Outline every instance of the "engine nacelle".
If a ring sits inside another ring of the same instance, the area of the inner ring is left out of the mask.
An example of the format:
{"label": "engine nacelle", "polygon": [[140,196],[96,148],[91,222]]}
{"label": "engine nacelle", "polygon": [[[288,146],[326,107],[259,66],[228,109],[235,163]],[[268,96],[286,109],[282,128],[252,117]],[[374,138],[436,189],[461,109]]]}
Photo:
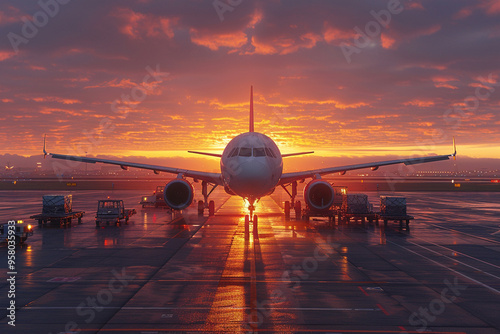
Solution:
{"label": "engine nacelle", "polygon": [[188,207],[192,203],[194,196],[194,189],[192,185],[188,181],[181,179],[175,179],[166,184],[163,195],[166,203],[170,208],[177,210],[182,210]]}
{"label": "engine nacelle", "polygon": [[304,198],[308,207],[311,209],[319,211],[327,210],[333,205],[334,199],[334,190],[331,184],[323,180],[318,179],[312,181],[308,183],[304,190]]}

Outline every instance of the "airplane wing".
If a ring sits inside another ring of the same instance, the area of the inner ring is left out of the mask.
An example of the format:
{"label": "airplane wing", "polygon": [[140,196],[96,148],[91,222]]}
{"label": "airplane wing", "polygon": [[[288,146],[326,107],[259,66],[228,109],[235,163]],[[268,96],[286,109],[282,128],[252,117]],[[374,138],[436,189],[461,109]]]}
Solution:
{"label": "airplane wing", "polygon": [[376,170],[381,166],[393,165],[402,163],[406,165],[411,165],[446,160],[453,156],[454,158],[456,155],[456,147],[454,153],[447,155],[430,156],[406,159],[393,160],[369,163],[343,166],[320,169],[288,173],[283,173],[281,178],[279,184],[286,184],[298,180],[309,178],[315,178],[319,175],[324,175],[338,172],[343,174],[347,171],[366,168],[372,168],[372,170]]}
{"label": "airplane wing", "polygon": [[198,180],[206,181],[215,184],[222,185],[221,173],[210,173],[206,172],[175,168],[160,166],[121,161],[85,157],[46,153],[46,155],[50,155],[52,158],[59,159],[90,163],[100,163],[116,165],[120,166],[123,170],[129,167],[152,170],[157,174],[160,172],[164,172],[180,175]]}

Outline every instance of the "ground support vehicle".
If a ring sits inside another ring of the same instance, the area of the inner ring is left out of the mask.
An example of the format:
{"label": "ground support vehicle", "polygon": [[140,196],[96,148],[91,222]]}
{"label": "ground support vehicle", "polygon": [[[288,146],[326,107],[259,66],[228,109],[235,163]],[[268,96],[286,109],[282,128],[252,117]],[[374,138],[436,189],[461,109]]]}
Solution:
{"label": "ground support vehicle", "polygon": [[97,228],[102,223],[106,223],[106,225],[113,223],[119,225],[123,219],[127,225],[129,220],[132,215],[136,214],[136,209],[131,209],[125,210],[123,200],[99,200],[95,219]]}
{"label": "ground support vehicle", "polygon": [[148,207],[163,208],[169,209],[164,199],[163,193],[164,191],[164,186],[157,186],[155,191],[154,191],[152,195],[148,196],[145,196],[141,197],[141,201],[138,203],[142,205],[143,209],[144,208]]}
{"label": "ground support vehicle", "polygon": [[31,225],[25,223],[21,220],[16,221],[10,221],[13,223],[0,224],[0,240],[6,242],[9,240],[9,236],[13,234],[8,232],[9,230],[14,230],[15,242],[17,244],[23,244],[27,240],[28,236],[33,235],[33,229]]}

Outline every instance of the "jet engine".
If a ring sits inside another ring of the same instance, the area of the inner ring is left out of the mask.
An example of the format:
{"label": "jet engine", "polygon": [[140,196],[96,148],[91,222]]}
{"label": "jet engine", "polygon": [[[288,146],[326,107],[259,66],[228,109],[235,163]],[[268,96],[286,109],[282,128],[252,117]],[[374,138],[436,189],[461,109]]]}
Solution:
{"label": "jet engine", "polygon": [[308,183],[304,190],[304,198],[309,208],[318,211],[327,210],[333,205],[334,197],[334,190],[331,184],[323,180],[318,179],[312,181]]}
{"label": "jet engine", "polygon": [[194,189],[192,185],[188,181],[181,179],[175,179],[166,184],[164,191],[164,199],[167,205],[171,208],[177,210],[182,210],[188,207],[192,203],[194,196]]}

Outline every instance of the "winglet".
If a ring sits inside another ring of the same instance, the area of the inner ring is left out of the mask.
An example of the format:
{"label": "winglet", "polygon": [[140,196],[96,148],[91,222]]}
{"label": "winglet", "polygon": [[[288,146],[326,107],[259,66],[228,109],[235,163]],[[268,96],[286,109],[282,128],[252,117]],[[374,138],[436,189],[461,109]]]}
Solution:
{"label": "winglet", "polygon": [[456,159],[456,153],[457,155],[456,146],[455,137],[453,137],[453,143],[454,153],[452,155],[454,159],[455,161]]}
{"label": "winglet", "polygon": [[250,99],[250,113],[249,128],[249,132],[254,132],[254,118],[253,101],[253,86],[251,86]]}
{"label": "winglet", "polygon": [[46,134],[44,134],[44,142],[43,146],[44,160],[45,158],[48,154],[46,150]]}

